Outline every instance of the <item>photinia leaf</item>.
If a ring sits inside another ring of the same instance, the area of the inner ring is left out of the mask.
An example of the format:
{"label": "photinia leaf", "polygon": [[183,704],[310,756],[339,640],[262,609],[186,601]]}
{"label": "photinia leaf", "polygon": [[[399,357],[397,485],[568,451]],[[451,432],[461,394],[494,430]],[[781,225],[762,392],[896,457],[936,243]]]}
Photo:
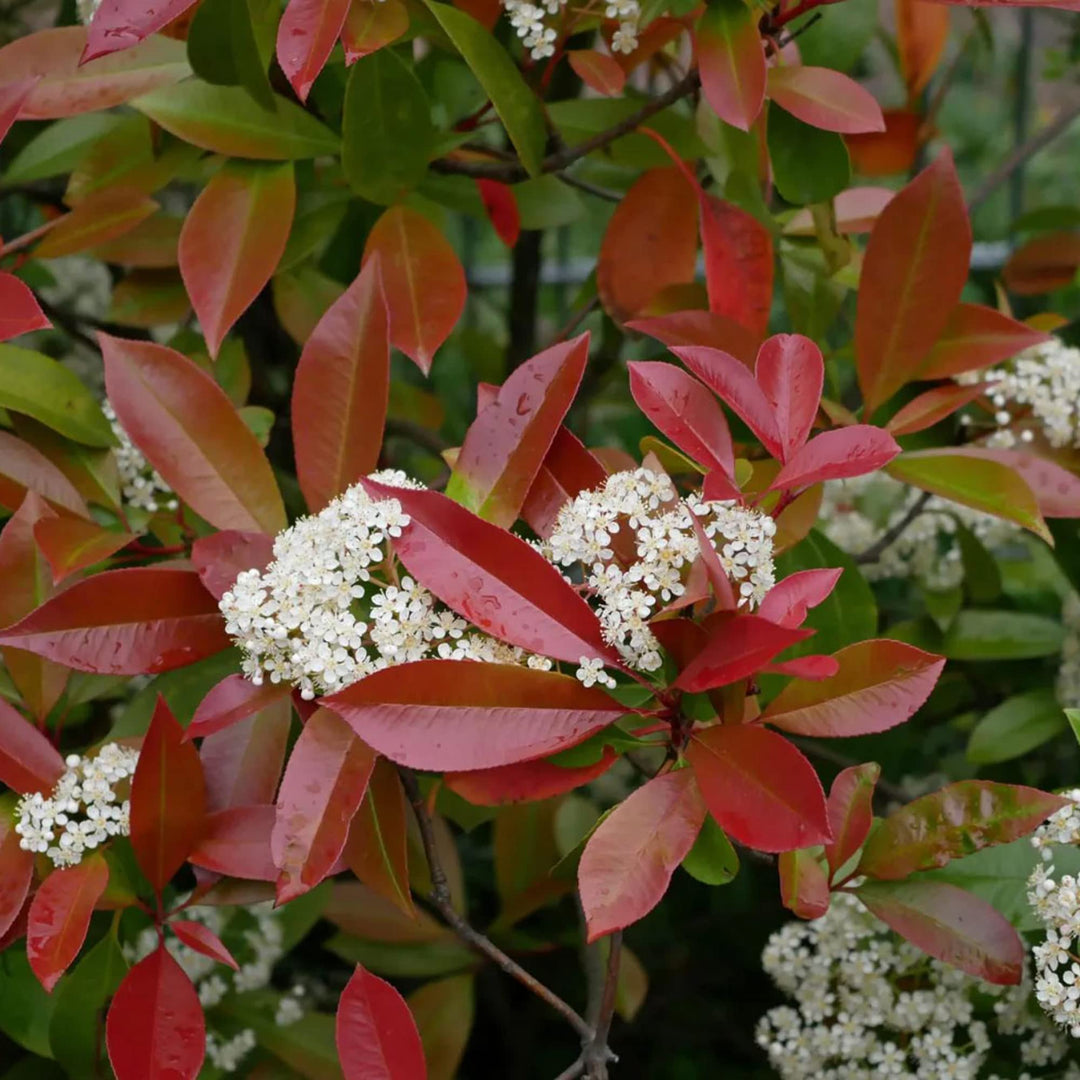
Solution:
{"label": "photinia leaf", "polygon": [[984,847],[1007,843],[1029,834],[1054,812],[1070,804],[1068,799],[1029,787],[985,781],[968,780],[954,783],[910,803],[889,815],[867,842],[858,868],[860,872],[881,880],[898,880],[918,871],[944,866],[952,859],[970,854]]}
{"label": "photinia leaf", "polygon": [[818,919],[828,911],[830,895],[828,876],[819,856],[810,849],[804,848],[780,853],[777,859],[781,899],[784,906],[802,919]]}
{"label": "photinia leaf", "polygon": [[[472,1032],[475,1009],[474,992],[475,975],[471,972],[451,976],[427,983],[409,995],[408,1006],[417,1024],[431,1080],[451,1080],[458,1075],[459,1066]],[[625,952],[621,958],[625,963]]]}
{"label": "photinia leaf", "polygon": [[467,801],[478,806],[496,806],[508,803],[537,801],[564,794],[606,773],[618,758],[610,747],[606,747],[600,759],[594,764],[571,768],[540,760],[527,761],[505,766],[464,772],[446,772],[443,779],[446,786]]}
{"label": "photinia leaf", "polygon": [[708,104],[720,119],[744,131],[748,131],[760,113],[763,104],[766,84],[766,59],[756,19],[750,9],[740,0],[717,0],[707,5],[698,20],[694,37],[703,93]]}
{"label": "photinia leaf", "polygon": [[827,801],[828,818],[833,839],[825,845],[825,854],[831,873],[835,874],[852,858],[862,845],[870,831],[873,821],[873,794],[882,770],[876,762],[846,767],[834,778]]}
{"label": "photinia leaf", "polygon": [[759,337],[733,319],[706,311],[688,310],[657,317],[632,320],[626,324],[627,328],[654,338],[669,346],[703,346],[722,351],[736,358],[745,366],[752,370],[759,345]]}
{"label": "photinia leaf", "polygon": [[[844,234],[853,234],[869,232],[882,211],[895,194],[893,190],[881,187],[857,186],[848,189],[838,194],[833,201],[837,232]],[[813,236],[816,232],[810,208],[805,208],[798,211],[787,220],[783,227],[783,234]]]}
{"label": "photinia leaf", "polygon": [[818,681],[833,677],[839,670],[839,664],[834,657],[820,654],[810,654],[779,663],[768,665],[764,670],[771,674],[777,674],[793,676],[798,678]]}
{"label": "photinia leaf", "polygon": [[227,728],[205,737],[198,749],[205,779],[208,814],[234,807],[271,803],[275,799],[284,764],[292,719],[292,702],[286,697],[281,697]]}
{"label": "photinia leaf", "polygon": [[416,768],[451,772],[492,768],[543,757],[575,745],[618,719],[626,710],[600,690],[586,687],[570,676],[509,665],[449,660],[424,660],[377,672],[322,701],[345,719],[364,742],[393,761]]}
{"label": "photinia leaf", "polygon": [[273,538],[263,532],[246,532],[235,530],[225,530],[197,539],[192,546],[191,561],[205,587],[217,601],[231,588],[240,572],[249,569],[263,570],[273,558]]}
{"label": "photinia leaf", "polygon": [[626,72],[611,55],[590,49],[574,49],[566,51],[566,56],[572,68],[585,84],[598,93],[605,96],[616,97],[622,94],[626,80]]}
{"label": "photinia leaf", "polygon": [[192,6],[195,0],[165,0],[150,7],[140,0],[103,0],[95,9],[87,30],[87,42],[80,61],[83,64],[136,45],[180,16]]}
{"label": "photinia leaf", "polygon": [[35,854],[20,847],[21,837],[15,830],[11,813],[0,814],[0,941],[9,932],[24,907],[34,873]]}
{"label": "photinia leaf", "polygon": [[197,991],[184,971],[162,943],[151,954],[130,969],[113,998],[106,1020],[106,1040],[110,1062],[118,1080],[194,1080],[201,1068],[206,1050],[205,1022]]}
{"label": "photinia leaf", "polygon": [[816,773],[803,755],[787,740],[757,725],[719,724],[692,735],[686,756],[695,774],[699,788],[712,817],[731,836],[743,844],[763,851],[780,852],[827,842],[831,839],[824,794]]}
{"label": "photinia leaf", "polygon": [[986,389],[985,384],[963,385],[950,383],[935,387],[920,394],[905,405],[891,418],[886,426],[889,432],[897,436],[903,436],[927,429],[949,416],[984,393]]}
{"label": "photinia leaf", "polygon": [[1035,237],[1012,252],[1002,272],[1002,278],[1009,291],[1020,296],[1040,295],[1071,285],[1080,262],[1080,236],[1067,232],[1056,232]]}
{"label": "photinia leaf", "polygon": [[89,511],[81,495],[64,473],[36,448],[6,431],[0,431],[0,505],[13,512],[21,505],[28,491],[33,491],[55,508],[66,510],[83,518],[89,518]]}
{"label": "photinia leaf", "polygon": [[885,466],[900,453],[900,448],[891,435],[883,429],[870,425],[859,424],[820,433],[794,453],[770,484],[769,490],[798,490],[822,481],[864,475]]}
{"label": "photinia leaf", "polygon": [[33,293],[25,283],[10,273],[0,272],[0,342],[36,330],[50,328],[51,324],[42,311]]}
{"label": "photinia leaf", "polygon": [[216,961],[227,965],[235,970],[239,970],[239,965],[227,948],[217,935],[204,924],[199,922],[173,919],[168,923],[169,927],[180,941],[190,948]]}
{"label": "photinia leaf", "polygon": [[643,917],[657,905],[664,896],[673,873],[691,849],[705,819],[706,809],[691,769],[682,769],[652,778],[615,807],[588,838],[578,866],[579,891],[587,925],[587,939],[590,943]]}
{"label": "photinia leaf", "polygon": [[909,100],[914,102],[930,81],[944,53],[949,34],[950,19],[948,7],[940,3],[929,3],[922,0],[895,0],[896,42],[901,71],[908,90]]}
{"label": "photinia leaf", "polygon": [[[499,237],[507,247],[512,248],[517,244],[521,229],[521,222],[517,202],[511,186],[491,179],[477,178],[476,184],[487,215]],[[386,0],[376,0],[377,4]]]}
{"label": "photinia leaf", "polygon": [[151,567],[141,567],[104,572],[79,581],[0,634],[0,644],[24,649],[75,669],[100,674],[154,674],[187,665],[227,648],[230,643],[216,603],[192,571]]}
{"label": "photinia leaf", "polygon": [[64,760],[46,736],[4,699],[0,698],[0,782],[20,794],[49,793],[65,770]]}
{"label": "photinia leaf", "polygon": [[[267,68],[273,52],[275,30],[280,14],[280,5],[269,0],[202,0],[192,15],[187,34],[188,54],[193,70],[198,77],[215,85],[243,87],[254,100],[267,110],[274,111],[275,101],[267,73]],[[229,40],[229,49],[220,48],[222,40]]]}
{"label": "photinia leaf", "polygon": [[870,911],[899,934],[931,956],[993,984],[1014,985],[1021,981],[1025,955],[1024,945],[1012,925],[986,901],[953,885],[943,882],[914,881],[893,883],[871,882],[862,885],[855,893]]}
{"label": "photinia leaf", "polygon": [[583,334],[571,341],[555,345],[519,365],[499,389],[493,401],[481,410],[468,430],[446,489],[447,496],[462,504],[483,519],[508,529],[516,520],[579,387],[588,361],[589,335]]}
{"label": "photinia leaf", "polygon": [[85,519],[56,515],[39,519],[33,526],[34,539],[50,567],[53,583],[57,584],[79,571],[103,561],[136,539],[132,534],[104,529]]}
{"label": "photinia leaf", "polygon": [[786,461],[807,441],[816,416],[824,382],[824,364],[820,349],[809,339],[799,334],[779,334],[766,339],[758,352],[754,372],[756,379],[772,409],[782,451],[781,460]]}
{"label": "photinia leaf", "polygon": [[179,238],[179,265],[184,284],[197,315],[212,359],[216,357],[226,333],[269,281],[285,249],[295,209],[295,184],[292,164],[268,165],[228,162],[211,179],[189,211]]}
{"label": "photinia leaf", "polygon": [[841,567],[799,571],[789,575],[780,581],[767,593],[758,610],[761,617],[781,626],[800,627],[806,618],[808,610],[821,604],[830,596],[843,572]]}
{"label": "photinia leaf", "polygon": [[[38,81],[38,77],[33,75],[11,81],[6,81],[0,87],[0,143],[2,143],[13,123],[17,119],[24,104]],[[12,275],[0,274],[0,302],[5,297],[4,282]],[[0,306],[0,312],[5,312],[0,317],[0,334],[3,330],[3,320],[8,309]],[[24,331],[14,331],[19,334]],[[0,341],[5,339],[0,335]]]}
{"label": "photinia leaf", "polygon": [[340,997],[336,1020],[336,1044],[345,1080],[425,1080],[427,1072],[421,1038],[404,998],[389,984],[358,965]]}
{"label": "photinia leaf", "polygon": [[271,855],[280,872],[277,881],[277,904],[281,904],[300,896],[324,880],[344,850],[351,822],[364,796],[375,762],[375,753],[354,734],[348,723],[330,709],[320,708],[308,719],[290,755],[278,795],[276,820],[271,837]]}
{"label": "photinia leaf", "polygon": [[1068,469],[1035,453],[1019,449],[971,445],[956,448],[956,453],[962,456],[996,461],[1015,471],[1029,487],[1036,498],[1040,512],[1047,518],[1073,518],[1080,503],[1080,477]]}
{"label": "photinia leaf", "polygon": [[118,187],[103,189],[92,193],[56,222],[35,248],[37,258],[49,259],[78,253],[113,240],[125,234],[156,213],[161,207],[148,196],[133,189]]}
{"label": "photinia leaf", "polygon": [[312,85],[328,59],[341,32],[349,9],[349,0],[289,0],[277,30],[276,53],[280,66],[301,102],[305,102]]}
{"label": "photinia leaf", "polygon": [[206,736],[230,726],[257,712],[273,702],[289,695],[292,688],[286,683],[274,683],[268,679],[258,686],[240,674],[231,674],[214,686],[198,705],[191,722],[184,733],[185,740]]}
{"label": "photinia leaf", "polygon": [[797,65],[777,66],[768,71],[767,82],[768,96],[779,106],[805,123],[824,130],[843,133],[883,131],[885,126],[880,106],[866,89],[846,75],[828,68]]}
{"label": "photinia leaf", "polygon": [[341,37],[347,65],[351,65],[357,60],[390,44],[405,34],[409,27],[409,13],[402,0],[351,0]]}
{"label": "photinia leaf", "polygon": [[193,865],[235,878],[271,882],[276,880],[279,872],[271,856],[270,836],[276,821],[276,806],[257,804],[231,807],[214,812],[206,817],[204,833],[194,849],[189,853],[188,861]]}
{"label": "photinia leaf", "polygon": [[850,155],[840,134],[807,124],[775,104],[769,111],[766,141],[774,186],[787,202],[801,206],[829,203],[850,185],[851,177]]}
{"label": "photinia leaf", "polygon": [[581,491],[597,487],[603,484],[608,474],[603,465],[566,427],[560,427],[521,509],[521,517],[539,536],[546,537],[550,535],[562,506]]}
{"label": "photinia leaf", "polygon": [[100,334],[108,398],[126,432],[175,492],[208,522],[220,528],[275,533],[286,527],[284,508],[270,465],[254,436],[214,378],[182,354],[154,343],[123,340]]}
{"label": "photinia leaf", "polygon": [[[364,264],[377,255],[388,308],[391,344],[409,356],[425,374],[429,373],[434,355],[454,328],[463,310],[467,292],[464,271],[454,250],[439,229],[420,213],[403,205],[386,210],[369,232],[363,258]],[[437,289],[426,285],[434,280],[440,282]]]}
{"label": "photinia leaf", "polygon": [[108,865],[100,852],[90,852],[76,865],[50,872],[33,895],[28,912],[26,947],[30,967],[46,991],[50,992],[76,957],[85,940],[94,907],[104,892],[109,878]]}
{"label": "photinia leaf", "polygon": [[919,379],[948,378],[969,371],[990,367],[1010,358],[1025,349],[1047,341],[1049,336],[990,307],[961,302],[952,311],[941,334],[917,372]]}

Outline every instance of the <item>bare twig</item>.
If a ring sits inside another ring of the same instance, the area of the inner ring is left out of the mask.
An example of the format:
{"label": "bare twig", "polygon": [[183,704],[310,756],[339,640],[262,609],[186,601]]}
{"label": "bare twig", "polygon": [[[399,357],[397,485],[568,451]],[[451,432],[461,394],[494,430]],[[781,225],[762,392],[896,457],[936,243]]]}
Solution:
{"label": "bare twig", "polygon": [[860,565],[876,562],[882,554],[908,527],[923,511],[931,496],[930,492],[923,492],[903,517],[883,533],[881,537],[868,548],[854,557],[854,561]]}
{"label": "bare twig", "polygon": [[559,172],[554,174],[560,182],[604,200],[617,203],[621,201],[623,197],[621,193],[599,186],[578,178],[566,172]]}
{"label": "bare twig", "polygon": [[567,323],[562,327],[553,340],[552,344],[564,341],[572,335],[591,313],[599,307],[599,297],[593,297],[569,319]]}

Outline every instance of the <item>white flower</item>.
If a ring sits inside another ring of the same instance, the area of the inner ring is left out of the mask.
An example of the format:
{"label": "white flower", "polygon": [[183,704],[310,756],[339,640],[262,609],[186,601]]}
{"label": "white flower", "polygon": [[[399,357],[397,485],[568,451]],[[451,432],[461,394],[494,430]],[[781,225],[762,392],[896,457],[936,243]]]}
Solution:
{"label": "white flower", "polygon": [[116,462],[123,502],[128,506],[144,510],[152,514],[161,509],[174,510],[179,506],[174,492],[155,469],[149,463],[141,451],[132,441],[120,423],[110,403],[106,400],[102,404],[102,411],[111,426],[119,445],[114,448],[113,455]]}

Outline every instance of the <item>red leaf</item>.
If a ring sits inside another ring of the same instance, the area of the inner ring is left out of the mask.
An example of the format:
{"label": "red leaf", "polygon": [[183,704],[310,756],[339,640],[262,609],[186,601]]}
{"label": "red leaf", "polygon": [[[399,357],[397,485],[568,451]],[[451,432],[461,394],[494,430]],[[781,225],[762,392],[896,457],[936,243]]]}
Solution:
{"label": "red leaf", "polygon": [[393,542],[394,549],[410,574],[456,612],[482,630],[506,642],[560,660],[577,663],[582,656],[606,658],[618,662],[613,651],[603,640],[599,622],[585,601],[550,563],[520,538],[473,515],[437,492],[389,487],[369,481],[362,482],[375,498],[396,498],[411,521]]}
{"label": "red leaf", "polygon": [[201,1068],[206,1050],[205,1020],[196,990],[181,967],[162,944],[128,972],[113,998],[106,1020],[106,1040],[110,1062],[118,1080],[194,1080]]}
{"label": "red leaf", "polygon": [[948,40],[950,20],[948,7],[937,3],[928,3],[921,0],[895,0],[896,40],[901,72],[907,86],[910,101],[915,102],[932,77],[944,52]]}
{"label": "red leaf", "polygon": [[933,426],[983,394],[986,389],[985,384],[968,385],[944,384],[923,392],[904,406],[891,418],[886,426],[888,431],[897,436],[909,435]]}
{"label": "red leaf", "polygon": [[828,911],[830,894],[828,877],[818,856],[808,849],[800,849],[792,851],[781,852],[778,857],[778,869],[782,904],[799,917],[805,919],[814,919],[822,917]]}
{"label": "red leaf", "polygon": [[599,825],[587,841],[578,868],[579,890],[590,942],[639,920],[655,907],[664,896],[673,873],[694,844],[707,813],[691,769],[682,769],[651,779],[622,802]]}
{"label": "red leaf", "polygon": [[767,594],[758,611],[761,617],[781,626],[800,627],[806,617],[808,609],[818,606],[830,595],[843,572],[842,568],[836,569],[829,568],[800,571],[792,574],[778,582]]}
{"label": "red leaf", "polygon": [[192,6],[195,0],[165,0],[149,8],[144,0],[103,0],[95,11],[87,31],[87,42],[80,61],[81,64],[136,45],[180,16]]}
{"label": "red leaf", "polygon": [[15,831],[13,820],[8,812],[0,817],[0,943],[12,927],[23,910],[33,876],[35,860],[35,854],[20,847],[21,836]]}
{"label": "red leaf", "polygon": [[[841,192],[833,199],[837,230],[845,235],[869,232],[882,211],[896,193],[889,188],[866,186],[856,186]],[[782,229],[786,235],[816,235],[810,208],[803,208],[790,217]]]}
{"label": "red leaf", "polygon": [[[27,285],[12,274],[0,272],[0,342],[39,329],[48,328],[52,325],[43,313],[33,293]],[[5,87],[0,87],[0,140],[3,136],[3,106],[2,97]]]}
{"label": "red leaf", "polygon": [[477,187],[488,216],[498,236],[508,248],[514,248],[520,236],[520,216],[516,199],[510,186],[493,180],[481,178],[476,180]]}
{"label": "red leaf", "polygon": [[95,191],[79,202],[70,212],[55,220],[35,250],[35,255],[40,258],[52,258],[79,253],[122,236],[159,211],[159,205],[142,192],[117,186]]}
{"label": "red leaf", "polygon": [[760,339],[766,334],[772,302],[774,266],[772,237],[768,229],[749,213],[712,195],[702,194],[700,198],[701,228],[710,311],[736,322]]}
{"label": "red leaf", "polygon": [[192,949],[235,970],[239,970],[239,966],[225,945],[215,933],[202,923],[191,921],[173,919],[167,924],[179,940]]}
{"label": "red leaf", "polygon": [[271,855],[270,837],[276,821],[276,806],[259,804],[231,807],[206,816],[204,834],[187,858],[192,865],[236,878],[271,882],[277,880],[278,872]]}
{"label": "red leaf", "polygon": [[854,171],[867,177],[887,176],[910,172],[914,166],[921,140],[923,118],[919,112],[905,108],[884,111],[885,131],[858,135],[845,136]]}
{"label": "red leaf", "polygon": [[287,520],[271,467],[255,437],[213,377],[182,354],[154,343],[123,340],[100,334],[108,398],[127,434],[176,493],[207,521],[219,528],[274,533],[283,530]]}
{"label": "red leaf", "polygon": [[755,368],[755,377],[773,411],[782,451],[781,460],[785,461],[806,442],[812,428],[820,400],[824,381],[824,363],[819,349],[810,339],[797,334],[778,334],[767,339],[758,353]]}
{"label": "red leaf", "polygon": [[211,357],[216,357],[225,335],[270,279],[284,252],[295,209],[296,192],[292,163],[273,164],[229,162],[214,174],[189,211],[181,231],[178,251],[180,272],[205,337]]}
{"label": "red leaf", "polygon": [[744,131],[748,131],[760,113],[764,100],[766,81],[766,60],[757,22],[750,9],[738,0],[721,0],[706,6],[696,25],[695,43],[703,93],[707,102],[720,119]]}
{"label": "red leaf", "polygon": [[509,665],[447,660],[424,660],[377,672],[322,701],[345,719],[364,742],[392,760],[410,767],[450,772],[492,768],[547,756],[577,744],[616,720],[628,711],[598,689],[584,687],[577,679],[564,675]]}
{"label": "red leaf", "polygon": [[[391,344],[409,356],[425,374],[429,372],[434,355],[454,328],[464,308],[467,292],[464,271],[454,250],[440,230],[421,214],[407,207],[397,206],[385,211],[369,232],[363,258],[365,263],[374,255],[378,255],[388,308]],[[438,282],[438,288],[430,287],[432,282]]]}
{"label": "red leaf", "polygon": [[4,699],[0,698],[0,782],[20,794],[49,793],[65,770],[64,760],[46,736]]}
{"label": "red leaf", "polygon": [[1049,336],[992,308],[968,303],[960,303],[952,311],[941,334],[918,371],[919,379],[948,378],[964,372],[992,366],[1010,358],[1025,349],[1049,340]]}
{"label": "red leaf", "polygon": [[21,505],[28,491],[35,492],[56,508],[66,510],[81,517],[89,518],[89,511],[83,498],[63,472],[39,451],[29,444],[6,431],[0,431],[0,505],[13,511]]}
{"label": "red leaf", "polygon": [[108,866],[100,853],[94,852],[84,857],[80,863],[69,868],[53,870],[39,886],[30,904],[27,928],[27,957],[31,968],[46,991],[50,992],[76,957],[85,940],[94,907],[104,892],[109,878]]}
{"label": "red leaf", "polygon": [[445,493],[485,520],[508,529],[515,522],[578,389],[588,360],[589,337],[586,333],[569,342],[557,344],[518,366],[496,393],[495,399],[483,408],[467,432]]}
{"label": "red leaf", "polygon": [[833,677],[839,670],[839,665],[833,656],[814,654],[795,658],[781,663],[767,665],[763,670],[768,673],[786,675],[809,680],[822,680]]}
{"label": "red leaf", "polygon": [[881,468],[900,453],[900,448],[891,435],[883,429],[870,425],[858,424],[821,433],[813,438],[794,454],[772,481],[769,490],[797,490],[828,479],[837,479],[863,475]]}
{"label": "red leaf", "polygon": [[824,848],[830,871],[834,874],[844,866],[860,848],[868,835],[873,822],[873,794],[882,769],[875,762],[847,767],[835,776],[829,793],[827,805],[829,823],[833,838]]}
{"label": "red leaf", "polygon": [[1072,284],[1080,262],[1080,235],[1058,232],[1035,237],[1014,251],[1001,272],[1008,291],[1021,296],[1041,295]]}
{"label": "red leaf", "polygon": [[50,567],[53,584],[58,584],[73,574],[103,561],[136,539],[133,534],[108,530],[84,519],[57,515],[40,519],[33,525],[33,536]]}
{"label": "red leaf", "polygon": [[184,731],[160,695],[141,749],[131,785],[131,844],[140,868],[156,892],[161,892],[184,862],[201,837],[205,823],[205,784],[200,760],[195,746],[184,740]]}
{"label": "red leaf", "polygon": [[1028,451],[993,447],[967,446],[957,448],[955,452],[960,456],[992,460],[1009,467],[1019,474],[1036,498],[1039,512],[1046,517],[1057,518],[1075,518],[1080,504],[1080,479],[1074,473],[1054,462]]}
{"label": "red leaf", "polygon": [[849,77],[828,68],[797,65],[771,67],[767,80],[768,93],[773,102],[805,123],[821,129],[848,134],[885,130],[885,124],[881,109],[871,93]]}
{"label": "red leaf", "polygon": [[374,470],[378,465],[389,394],[390,353],[387,316],[377,259],[370,259],[347,290],[323,315],[304,347],[295,373],[292,396],[292,424],[298,479],[310,510],[317,512],[359,478]]}
{"label": "red leaf", "polygon": [[634,320],[626,324],[627,328],[654,338],[669,346],[704,346],[731,354],[747,367],[752,369],[759,345],[759,337],[733,319],[706,311],[688,310],[657,317]]}
{"label": "red leaf", "polygon": [[226,530],[196,540],[192,547],[191,560],[204,586],[217,601],[231,588],[240,572],[247,569],[263,570],[273,558],[273,538],[262,532],[246,532],[235,530]]}
{"label": "red leaf", "polygon": [[928,353],[944,332],[967,279],[971,247],[971,230],[963,195],[949,151],[945,151],[890,201],[874,225],[862,266],[856,316],[855,341],[858,375],[867,417],[907,381],[918,376]]}
{"label": "red leaf", "polygon": [[[709,538],[696,514],[691,514],[691,523],[697,538],[701,562],[720,611],[736,611],[737,602],[731,582],[724,569],[713,541]],[[699,651],[695,647],[693,651],[680,660],[680,668],[684,668]],[[710,489],[708,497],[713,502],[716,493]],[[718,475],[715,471],[709,474],[710,479]],[[671,648],[665,643],[665,647],[670,652]]]}
{"label": "red leaf", "polygon": [[199,751],[205,779],[208,812],[212,813],[231,807],[270,803],[274,801],[284,765],[292,717],[292,704],[287,698],[281,698],[228,728],[205,737]]}
{"label": "red leaf", "polygon": [[375,762],[375,755],[336,713],[322,707],[308,719],[291,753],[278,795],[276,819],[271,838],[272,857],[280,872],[277,881],[277,903],[286,903],[322,882],[341,855],[348,837],[349,825],[362,800]]}
{"label": "red leaf", "polygon": [[1015,985],[1021,981],[1025,955],[1024,945],[1012,925],[986,901],[951,884],[930,881],[889,883],[869,882],[855,892],[869,910],[899,934],[931,956],[984,980],[999,985]]}
{"label": "red leaf", "polygon": [[885,639],[873,639],[848,646],[835,653],[841,669],[833,678],[814,683],[792,682],[769,705],[762,717],[764,721],[791,733],[821,737],[843,737],[884,731],[908,720],[928,698],[945,664],[944,659],[902,642]]}
{"label": "red leaf", "polygon": [[184,740],[205,736],[228,727],[251,715],[277,700],[288,696],[292,690],[287,683],[275,683],[267,681],[260,685],[255,684],[240,674],[231,674],[214,686],[202,700],[196,709],[192,720],[184,734]]}
{"label": "red leaf", "polygon": [[16,646],[78,670],[99,674],[155,674],[192,663],[227,648],[230,642],[216,604],[191,571],[149,567],[107,571],[76,583],[0,634],[0,645]]}
{"label": "red leaf", "polygon": [[575,73],[592,89],[603,96],[616,97],[622,94],[626,80],[626,72],[615,58],[610,55],[593,50],[584,50],[576,49],[567,51],[566,56]]}
{"label": "red leaf", "polygon": [[693,735],[686,753],[709,811],[720,826],[739,842],[759,850],[778,852],[827,842],[831,839],[823,790],[816,773],[803,755],[787,740],[757,725],[719,725]]}
{"label": "red leaf", "polygon": [[565,427],[559,428],[521,509],[521,518],[541,537],[549,537],[562,506],[580,492],[601,486],[608,476],[603,464]]}
{"label": "red leaf", "polygon": [[[38,82],[38,76],[29,76],[10,81],[6,80],[0,87],[0,143],[2,143],[12,125],[19,116],[21,108]],[[4,305],[5,293],[5,280],[14,280],[11,275],[0,274],[0,340],[4,340],[4,319],[14,316],[8,314],[9,309]],[[24,331],[18,330],[7,334],[8,338]],[[9,300],[16,293],[10,292],[6,294]],[[36,303],[30,293],[31,302],[36,309]],[[44,326],[50,326],[46,319]]]}
{"label": "red leaf", "polygon": [[342,31],[341,38],[347,65],[393,42],[402,36],[409,29],[409,16],[405,5],[399,0],[352,0]]}
{"label": "red leaf", "polygon": [[341,995],[336,1017],[336,1044],[345,1080],[425,1080],[427,1072],[423,1049],[416,1024],[404,999],[389,983],[373,975],[358,965]]}
{"label": "red leaf", "polygon": [[703,649],[683,670],[674,684],[676,688],[693,693],[728,685],[750,676],[784,649],[812,635],[815,631],[779,626],[757,615],[738,615],[734,616],[718,616]]}
{"label": "red leaf", "polygon": [[448,788],[467,801],[477,806],[496,806],[508,803],[540,801],[566,793],[606,773],[618,758],[611,748],[605,748],[603,755],[595,764],[573,768],[567,768],[542,760],[527,761],[505,766],[464,772],[447,772],[442,779]]}
{"label": "red leaf", "polygon": [[324,66],[343,28],[349,9],[349,0],[290,0],[277,29],[276,54],[281,67],[301,102],[306,102],[312,84]]}
{"label": "red leaf", "polygon": [[677,447],[708,470],[717,469],[730,478],[734,475],[734,456],[730,432],[722,409],[715,396],[695,378],[674,365],[657,362],[634,362],[629,364],[631,394],[638,406],[660,431],[669,437]]}

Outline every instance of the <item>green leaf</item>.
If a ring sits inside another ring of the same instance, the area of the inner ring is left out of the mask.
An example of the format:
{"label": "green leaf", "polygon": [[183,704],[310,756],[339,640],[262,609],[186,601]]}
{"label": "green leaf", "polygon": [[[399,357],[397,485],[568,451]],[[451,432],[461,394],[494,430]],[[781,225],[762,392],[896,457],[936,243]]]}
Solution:
{"label": "green leaf", "polygon": [[353,190],[364,199],[383,205],[390,205],[399,201],[424,178],[434,141],[430,102],[414,71],[391,49],[383,49],[362,58],[353,65],[345,91],[342,160],[345,174]]}
{"label": "green leaf", "polygon": [[113,446],[116,441],[96,399],[71,370],[43,354],[9,345],[0,345],[0,407],[32,417],[53,430],[77,442],[94,447]]}
{"label": "green leaf", "polygon": [[801,63],[810,66],[824,66],[843,72],[851,71],[858,64],[879,26],[878,4],[873,0],[846,0],[842,9],[822,6],[806,17],[792,24],[792,32],[798,36]]}
{"label": "green leaf", "polygon": [[1010,697],[989,712],[980,720],[971,733],[967,748],[967,759],[975,764],[983,765],[994,764],[1016,758],[1041,745],[1062,732],[1065,726],[1062,710],[1051,690],[1041,689]]}
{"label": "green leaf", "polygon": [[582,219],[586,213],[586,207],[581,197],[576,191],[553,176],[546,175],[514,186],[514,195],[517,203],[522,230],[533,230],[555,228],[572,224]]}
{"label": "green leaf", "polygon": [[42,1058],[52,1058],[49,1040],[49,1027],[56,999],[45,991],[30,968],[24,944],[17,947],[9,948],[0,953],[0,1031],[19,1045]]}
{"label": "green leaf", "polygon": [[279,161],[304,159],[337,153],[339,146],[338,137],[298,105],[275,95],[272,110],[263,109],[240,87],[215,86],[198,79],[188,79],[180,84],[152,92],[134,100],[132,105],[177,137],[203,149],[236,157]]}
{"label": "green leaf", "polygon": [[708,815],[693,846],[682,862],[682,868],[696,880],[707,885],[717,886],[726,884],[733,880],[739,870],[739,861],[737,853],[721,827]]}
{"label": "green leaf", "polygon": [[989,603],[998,599],[1002,590],[1001,574],[995,559],[974,533],[958,519],[956,519],[956,534],[959,542],[964,570],[964,586],[970,599],[977,604]]}
{"label": "green leaf", "polygon": [[540,175],[547,135],[542,110],[538,99],[525,82],[509,54],[482,25],[469,15],[447,4],[426,0],[428,6],[487,94],[527,172],[532,176]]}
{"label": "green leaf", "polygon": [[456,941],[442,941],[416,944],[390,943],[363,940],[344,933],[336,933],[323,946],[349,963],[358,963],[379,974],[394,977],[421,978],[445,975],[471,968],[475,962],[475,953]]}
{"label": "green leaf", "polygon": [[1028,659],[1052,655],[1059,652],[1064,638],[1064,630],[1059,622],[1041,615],[1001,610],[965,610],[959,614],[943,638],[942,651],[951,660],[1003,660]]}
{"label": "green leaf", "polygon": [[1080,709],[1074,708],[1069,708],[1064,710],[1065,716],[1072,731],[1079,744],[1080,742]]}
{"label": "green leaf", "polygon": [[274,110],[275,99],[267,74],[268,64],[272,54],[279,6],[271,0],[204,0],[196,9],[188,34],[188,58],[194,73],[208,83],[221,86],[239,86],[248,91],[256,102],[266,109]]}
{"label": "green leaf", "polygon": [[86,153],[103,137],[123,122],[122,116],[115,113],[89,112],[60,120],[43,129],[22,148],[4,172],[5,184],[23,184],[71,172]]}
{"label": "green leaf", "polygon": [[851,176],[850,158],[842,136],[810,126],[773,104],[768,112],[767,139],[775,186],[786,201],[800,206],[827,202],[849,185]]}

